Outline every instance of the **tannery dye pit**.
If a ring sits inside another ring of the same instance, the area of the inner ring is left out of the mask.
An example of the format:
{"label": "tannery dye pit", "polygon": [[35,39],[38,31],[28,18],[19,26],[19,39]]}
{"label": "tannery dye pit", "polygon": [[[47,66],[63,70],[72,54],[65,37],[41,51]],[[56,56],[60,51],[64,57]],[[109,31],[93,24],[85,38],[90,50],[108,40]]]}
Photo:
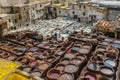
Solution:
{"label": "tannery dye pit", "polygon": [[[119,16],[120,18],[120,8],[119,10],[120,5],[113,6],[113,4],[120,4],[120,2],[116,0],[117,3],[114,2],[114,0],[110,2],[110,1],[106,0],[105,3],[101,0],[102,1],[90,0],[40,0],[42,1],[36,0],[20,0],[17,2],[19,0],[0,0],[0,80],[120,80],[120,27],[119,25],[120,21]],[[111,15],[113,18],[114,20],[111,19]],[[10,3],[4,3],[8,1]],[[73,1],[74,3],[70,2]],[[112,13],[115,15],[113,16]]]}

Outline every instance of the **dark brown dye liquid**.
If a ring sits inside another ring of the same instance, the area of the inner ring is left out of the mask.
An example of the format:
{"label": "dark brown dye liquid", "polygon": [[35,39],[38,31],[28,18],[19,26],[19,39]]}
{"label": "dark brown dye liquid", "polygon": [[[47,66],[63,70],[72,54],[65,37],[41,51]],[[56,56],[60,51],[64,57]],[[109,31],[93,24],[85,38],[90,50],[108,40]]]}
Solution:
{"label": "dark brown dye liquid", "polygon": [[48,64],[43,64],[39,66],[39,69],[41,70],[45,70],[50,66]]}
{"label": "dark brown dye liquid", "polygon": [[51,62],[55,59],[53,58],[47,58],[49,59],[46,61]]}

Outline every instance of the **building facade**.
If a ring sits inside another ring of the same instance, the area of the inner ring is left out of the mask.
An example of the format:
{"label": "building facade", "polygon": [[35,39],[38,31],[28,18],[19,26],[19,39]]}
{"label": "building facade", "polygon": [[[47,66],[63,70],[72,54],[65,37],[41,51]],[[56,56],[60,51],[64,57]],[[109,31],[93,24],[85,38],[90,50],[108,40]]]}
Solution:
{"label": "building facade", "polygon": [[51,3],[52,0],[28,0],[29,2],[33,2],[38,1],[44,3]]}
{"label": "building facade", "polygon": [[21,3],[25,4],[28,3],[28,0],[7,0],[7,2],[11,5],[13,5]]}
{"label": "building facade", "polygon": [[72,3],[71,3],[69,7],[64,8],[60,6],[57,8],[57,16],[63,16],[70,17],[79,21],[79,22],[88,23],[93,23],[97,21],[98,20],[105,18],[107,13],[106,10],[106,8],[101,8],[97,5],[94,5],[88,2],[74,2]]}
{"label": "building facade", "polygon": [[35,1],[36,2],[32,2],[28,4],[29,6],[29,12],[30,22],[36,23],[35,22],[41,19],[43,19],[44,13],[44,6],[41,2]]}
{"label": "building facade", "polygon": [[0,19],[1,23],[0,24],[1,34],[6,33],[7,33],[8,28],[10,23],[9,24],[10,15],[5,13],[1,13],[0,15]]}
{"label": "building facade", "polygon": [[99,1],[94,3],[96,4],[103,8],[106,8],[107,12],[106,17],[106,19],[112,21],[112,20],[116,20],[116,18],[120,13],[120,1],[118,0],[111,0],[113,1],[108,0],[106,1]]}
{"label": "building facade", "polygon": [[22,26],[28,26],[30,21],[29,14],[29,6],[26,4],[19,3],[19,4],[14,5],[13,8],[13,12],[16,13],[20,13],[20,18],[22,21],[21,27]]}
{"label": "building facade", "polygon": [[9,20],[9,25],[11,26],[8,27],[8,31],[13,30],[15,30],[21,28],[23,22],[22,21],[20,13],[13,13],[15,14],[11,14],[11,16]]}
{"label": "building facade", "polygon": [[5,30],[7,26],[7,21],[5,21],[1,19],[0,20],[0,39],[3,35],[4,32],[4,28]]}

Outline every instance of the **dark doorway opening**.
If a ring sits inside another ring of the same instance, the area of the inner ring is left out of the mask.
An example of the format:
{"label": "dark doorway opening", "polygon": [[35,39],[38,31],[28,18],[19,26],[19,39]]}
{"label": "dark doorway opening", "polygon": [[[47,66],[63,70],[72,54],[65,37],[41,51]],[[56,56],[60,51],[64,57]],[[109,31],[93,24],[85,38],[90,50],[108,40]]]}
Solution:
{"label": "dark doorway opening", "polygon": [[78,22],[82,21],[80,20],[82,19],[78,18]]}
{"label": "dark doorway opening", "polygon": [[75,14],[73,18],[76,19],[77,19],[78,16],[76,15]]}
{"label": "dark doorway opening", "polygon": [[120,32],[117,32],[117,38],[120,39]]}

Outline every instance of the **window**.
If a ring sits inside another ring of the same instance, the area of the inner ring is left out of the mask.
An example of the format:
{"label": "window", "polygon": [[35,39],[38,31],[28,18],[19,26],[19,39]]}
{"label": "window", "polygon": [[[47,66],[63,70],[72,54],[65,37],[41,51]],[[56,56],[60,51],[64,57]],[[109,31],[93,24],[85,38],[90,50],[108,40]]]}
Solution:
{"label": "window", "polygon": [[13,26],[11,26],[11,30],[13,30]]}
{"label": "window", "polygon": [[21,19],[21,15],[19,15],[19,19]]}
{"label": "window", "polygon": [[85,4],[83,7],[86,8]]}
{"label": "window", "polygon": [[40,6],[41,7],[42,7],[41,3]]}
{"label": "window", "polygon": [[74,10],[73,13],[74,14],[75,14]]}
{"label": "window", "polygon": [[15,23],[17,23],[17,20],[15,18]]}
{"label": "window", "polygon": [[61,13],[61,11],[58,12]]}
{"label": "window", "polygon": [[54,11],[56,11],[56,8],[54,8]]}
{"label": "window", "polygon": [[86,15],[84,11],[83,14],[84,17]]}
{"label": "window", "polygon": [[15,30],[16,30],[16,26],[12,28],[14,29]]}
{"label": "window", "polygon": [[10,22],[11,22],[10,18],[9,21]]}

